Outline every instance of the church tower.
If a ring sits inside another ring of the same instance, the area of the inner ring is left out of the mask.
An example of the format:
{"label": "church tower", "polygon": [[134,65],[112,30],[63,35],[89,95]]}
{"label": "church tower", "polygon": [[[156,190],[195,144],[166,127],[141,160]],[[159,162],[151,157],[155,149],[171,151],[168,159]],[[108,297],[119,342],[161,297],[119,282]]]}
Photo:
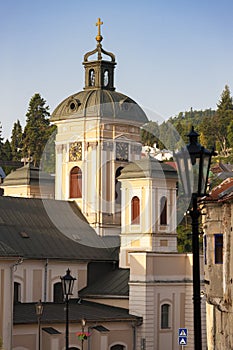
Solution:
{"label": "church tower", "polygon": [[176,209],[176,199],[177,183],[178,179],[177,172],[173,167],[148,156],[148,157],[135,162],[124,168],[119,178],[121,183],[122,199],[122,229],[121,234],[120,267],[129,267],[129,253],[137,251],[160,253],[177,253],[177,237],[176,228],[177,224],[176,219],[177,214]]}
{"label": "church tower", "polygon": [[56,172],[55,199],[75,200],[91,225],[100,236],[120,234],[121,224],[121,196],[120,183],[117,178],[126,165],[140,159],[141,152],[140,133],[141,126],[148,121],[144,112],[138,104],[129,97],[115,90],[114,83],[114,71],[116,64],[114,54],[103,49],[102,44],[101,26],[103,23],[99,18],[97,24],[98,32],[96,39],[96,48],[84,55],[85,85],[83,90],[70,96],[60,103],[52,114],[51,121],[57,125],[56,146]]}

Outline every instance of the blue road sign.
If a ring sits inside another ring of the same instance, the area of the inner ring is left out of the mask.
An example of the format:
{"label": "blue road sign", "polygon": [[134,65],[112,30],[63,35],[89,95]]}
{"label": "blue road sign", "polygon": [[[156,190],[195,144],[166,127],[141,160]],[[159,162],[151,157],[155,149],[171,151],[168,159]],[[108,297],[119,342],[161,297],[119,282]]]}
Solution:
{"label": "blue road sign", "polygon": [[188,333],[188,329],[186,328],[179,328],[179,332],[178,333],[179,337],[187,337]]}
{"label": "blue road sign", "polygon": [[179,336],[179,345],[187,345],[187,337],[185,336]]}

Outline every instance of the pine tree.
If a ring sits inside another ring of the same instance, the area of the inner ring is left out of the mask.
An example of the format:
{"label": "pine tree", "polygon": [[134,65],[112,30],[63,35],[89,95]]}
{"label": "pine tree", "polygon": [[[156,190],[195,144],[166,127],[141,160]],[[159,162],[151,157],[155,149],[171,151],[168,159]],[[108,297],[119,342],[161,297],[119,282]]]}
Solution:
{"label": "pine tree", "polygon": [[12,160],[16,161],[20,161],[22,157],[22,136],[23,138],[22,128],[19,120],[16,121],[18,122],[15,122],[12,130],[11,139],[12,158]]}
{"label": "pine tree", "polygon": [[3,145],[3,148],[2,146],[4,160],[11,161],[12,159],[12,154],[11,145],[8,139],[7,139]]}
{"label": "pine tree", "polygon": [[[2,149],[3,151],[3,160],[6,161],[12,161],[12,152],[11,145],[8,139],[7,139],[3,145]],[[3,168],[6,175],[8,175],[13,169],[14,168],[10,165],[4,165]]]}
{"label": "pine tree", "polygon": [[212,132],[215,136],[218,142],[217,147],[218,145],[219,149],[223,156],[227,156],[228,154],[229,140],[228,141],[229,126],[233,117],[233,103],[232,98],[230,94],[230,90],[228,86],[226,84],[225,88],[222,93],[221,98],[218,104],[217,105],[218,108],[215,115],[213,119],[213,122],[211,126]]}
{"label": "pine tree", "polygon": [[39,93],[36,93],[31,99],[29,103],[29,107],[26,116],[26,124],[23,135],[23,156],[27,158],[29,161],[33,161],[34,166],[38,166],[45,146],[48,139],[51,131],[49,127],[49,108],[46,104],[46,101],[41,97]]}

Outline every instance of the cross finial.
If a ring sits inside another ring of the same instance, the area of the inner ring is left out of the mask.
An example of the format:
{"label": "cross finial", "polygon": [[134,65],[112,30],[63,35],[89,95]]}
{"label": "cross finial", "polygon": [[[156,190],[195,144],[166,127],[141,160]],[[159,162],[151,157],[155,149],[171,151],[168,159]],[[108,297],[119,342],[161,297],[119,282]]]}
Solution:
{"label": "cross finial", "polygon": [[102,41],[103,37],[101,35],[101,27],[99,26],[103,25],[103,23],[99,17],[98,20],[96,24],[97,27],[98,25],[98,33],[96,37],[97,42],[101,43],[100,42]]}

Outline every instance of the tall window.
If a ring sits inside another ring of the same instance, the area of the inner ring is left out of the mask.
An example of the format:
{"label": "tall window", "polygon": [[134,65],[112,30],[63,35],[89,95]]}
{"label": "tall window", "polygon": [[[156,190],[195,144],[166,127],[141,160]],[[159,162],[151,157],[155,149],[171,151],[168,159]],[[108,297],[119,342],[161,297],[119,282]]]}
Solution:
{"label": "tall window", "polygon": [[89,72],[89,86],[94,86],[95,84],[95,73],[94,69],[91,69]]}
{"label": "tall window", "polygon": [[71,169],[70,176],[70,198],[81,198],[82,196],[82,172],[80,168],[79,167],[75,167]]}
{"label": "tall window", "polygon": [[115,175],[115,198],[116,204],[121,204],[121,181],[120,183],[117,179],[121,174],[121,170],[122,172],[123,167],[118,167],[120,168],[117,168]]}
{"label": "tall window", "polygon": [[204,264],[207,264],[207,237],[205,234],[203,238],[204,248]]}
{"label": "tall window", "polygon": [[214,235],[215,251],[215,264],[222,264],[223,262],[223,234],[216,234]]}
{"label": "tall window", "polygon": [[170,305],[168,304],[164,304],[162,305],[161,306],[161,329],[166,329],[170,328]]}
{"label": "tall window", "polygon": [[167,198],[163,196],[160,200],[160,225],[167,225]]}
{"label": "tall window", "polygon": [[140,199],[136,196],[134,196],[131,201],[131,224],[140,224]]}
{"label": "tall window", "polygon": [[54,284],[53,289],[53,300],[55,303],[59,303],[63,302],[63,295],[62,286],[61,282],[58,282]]}
{"label": "tall window", "polygon": [[21,287],[20,283],[16,282],[14,282],[14,303],[20,302],[21,300]]}

